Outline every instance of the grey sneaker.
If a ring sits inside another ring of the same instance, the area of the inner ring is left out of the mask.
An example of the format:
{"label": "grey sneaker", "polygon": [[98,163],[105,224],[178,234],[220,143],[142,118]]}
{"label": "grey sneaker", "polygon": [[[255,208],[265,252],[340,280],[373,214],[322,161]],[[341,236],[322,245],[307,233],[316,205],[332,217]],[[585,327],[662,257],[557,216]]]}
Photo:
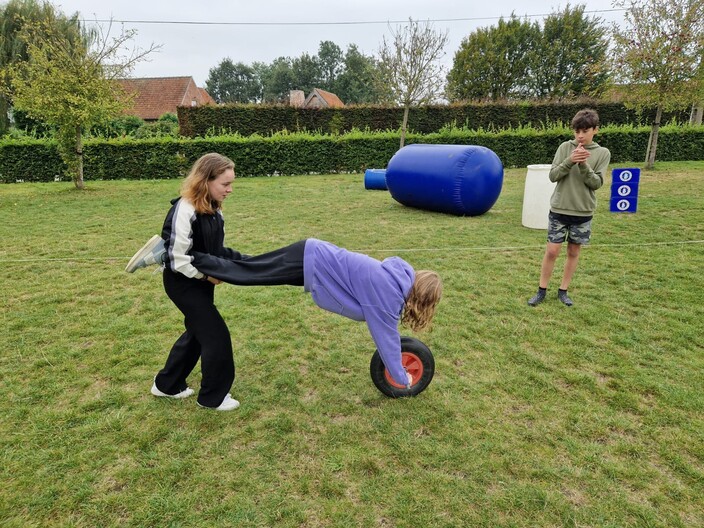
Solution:
{"label": "grey sneaker", "polygon": [[164,240],[158,235],[154,235],[130,260],[125,269],[126,272],[131,273],[138,269],[152,265],[161,265],[164,261],[164,255],[166,251]]}
{"label": "grey sneaker", "polygon": [[528,301],[528,305],[531,306],[536,306],[545,300],[546,292],[543,290],[539,289],[537,293],[531,298]]}
{"label": "grey sneaker", "polygon": [[559,290],[558,293],[558,299],[564,304],[569,307],[573,305],[573,301],[568,297],[567,292],[566,290]]}

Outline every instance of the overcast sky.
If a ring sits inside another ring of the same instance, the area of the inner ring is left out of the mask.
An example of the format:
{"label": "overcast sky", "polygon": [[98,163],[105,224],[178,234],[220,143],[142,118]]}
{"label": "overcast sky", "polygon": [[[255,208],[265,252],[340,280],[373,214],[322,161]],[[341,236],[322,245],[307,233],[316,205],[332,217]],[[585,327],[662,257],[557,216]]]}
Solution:
{"label": "overcast sky", "polygon": [[[567,1],[513,0],[474,1],[468,0],[313,0],[229,0],[202,1],[166,0],[58,0],[51,2],[66,14],[78,12],[87,23],[114,20],[112,35],[118,35],[121,27],[138,30],[133,44],[145,50],[153,43],[162,47],[148,62],[141,62],[132,73],[136,77],[192,76],[200,87],[204,86],[210,70],[226,58],[250,64],[256,61],[268,63],[281,56],[297,57],[304,53],[317,54],[320,41],[332,41],[345,50],[349,44],[355,44],[366,55],[376,55],[384,36],[389,36],[389,25],[396,27],[411,18],[421,21],[431,20],[436,30],[448,31],[449,41],[443,63],[450,66],[463,38],[477,28],[495,25],[501,16],[509,17],[513,11],[519,17],[530,16],[532,20],[542,20],[542,16],[563,8]],[[623,11],[613,9],[612,0],[591,0],[584,3],[589,16],[598,16],[608,22],[623,21]]]}

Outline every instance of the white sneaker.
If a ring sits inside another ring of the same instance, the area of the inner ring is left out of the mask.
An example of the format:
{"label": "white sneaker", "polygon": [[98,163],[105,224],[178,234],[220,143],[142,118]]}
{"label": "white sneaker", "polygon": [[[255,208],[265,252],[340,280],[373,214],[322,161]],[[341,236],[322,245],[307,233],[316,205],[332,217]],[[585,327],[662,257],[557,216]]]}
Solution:
{"label": "white sneaker", "polygon": [[219,406],[214,408],[205,406],[198,403],[199,406],[206,408],[213,409],[219,411],[228,411],[237,409],[240,405],[239,401],[236,400],[231,397],[231,394],[227,394],[222,402]]}
{"label": "white sneaker", "polygon": [[128,263],[125,269],[126,272],[131,273],[140,268],[163,263],[163,257],[166,251],[164,241],[159,235],[155,235],[138,251],[137,251]]}
{"label": "white sneaker", "polygon": [[176,399],[181,399],[186,398],[194,394],[194,390],[188,387],[182,391],[174,395],[171,395],[164,393],[157,388],[155,382],[154,382],[151,390],[151,394],[158,397],[164,397]]}

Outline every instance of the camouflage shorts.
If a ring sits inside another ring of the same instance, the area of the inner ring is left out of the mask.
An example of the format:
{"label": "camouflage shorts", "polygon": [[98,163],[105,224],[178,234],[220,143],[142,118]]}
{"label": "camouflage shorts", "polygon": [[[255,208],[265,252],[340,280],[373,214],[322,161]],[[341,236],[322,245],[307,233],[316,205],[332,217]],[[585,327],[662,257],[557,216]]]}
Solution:
{"label": "camouflage shorts", "polygon": [[555,243],[562,243],[566,240],[572,243],[583,245],[588,244],[591,236],[591,220],[578,224],[571,225],[565,224],[556,218],[550,213],[549,218],[548,234],[547,236],[548,242]]}

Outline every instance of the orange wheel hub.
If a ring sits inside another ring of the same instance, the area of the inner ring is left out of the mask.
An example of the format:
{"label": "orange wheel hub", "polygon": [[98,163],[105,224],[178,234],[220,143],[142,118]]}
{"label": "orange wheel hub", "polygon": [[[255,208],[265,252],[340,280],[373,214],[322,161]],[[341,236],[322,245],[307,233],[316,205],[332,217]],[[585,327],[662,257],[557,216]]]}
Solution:
{"label": "orange wheel hub", "polygon": [[[423,364],[419,357],[413,353],[407,352],[402,352],[402,364],[405,369],[413,378],[412,386],[417,384],[420,380],[422,378],[424,369]],[[399,389],[403,389],[407,386],[396,383],[390,375],[386,368],[384,374],[387,382],[392,386]]]}

